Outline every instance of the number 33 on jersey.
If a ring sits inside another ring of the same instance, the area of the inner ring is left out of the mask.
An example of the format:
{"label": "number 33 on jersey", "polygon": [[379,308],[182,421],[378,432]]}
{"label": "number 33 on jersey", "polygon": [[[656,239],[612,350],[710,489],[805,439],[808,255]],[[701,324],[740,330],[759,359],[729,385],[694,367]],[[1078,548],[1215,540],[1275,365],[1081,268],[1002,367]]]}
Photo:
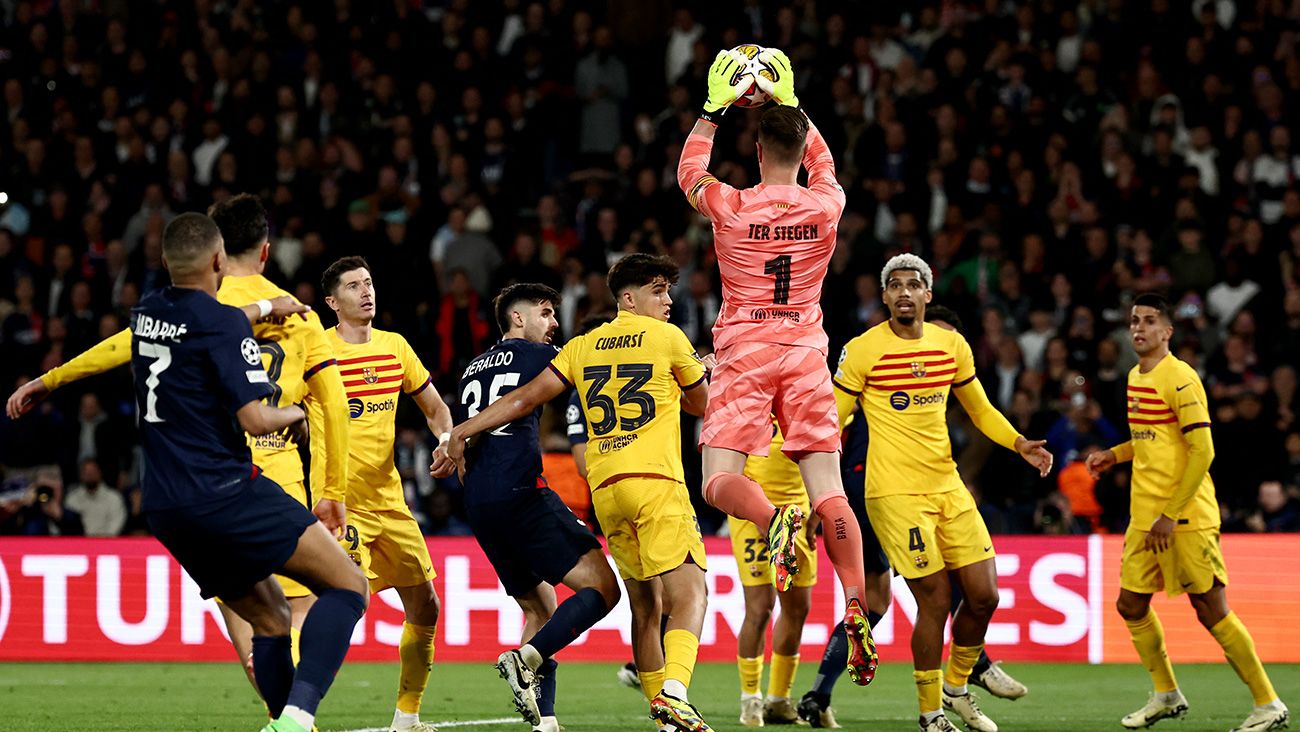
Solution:
{"label": "number 33 on jersey", "polygon": [[551,370],[568,384],[576,388],[584,411],[590,435],[587,449],[588,481],[594,491],[616,477],[632,473],[656,475],[684,482],[680,453],[680,399],[682,391],[697,386],[706,372],[685,334],[677,326],[622,310],[614,320],[570,341],[551,362]]}

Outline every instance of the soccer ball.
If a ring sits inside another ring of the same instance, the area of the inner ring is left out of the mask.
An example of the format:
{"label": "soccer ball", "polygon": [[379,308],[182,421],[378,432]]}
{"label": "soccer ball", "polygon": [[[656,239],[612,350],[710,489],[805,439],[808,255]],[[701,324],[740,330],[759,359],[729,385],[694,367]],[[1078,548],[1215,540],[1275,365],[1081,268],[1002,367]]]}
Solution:
{"label": "soccer ball", "polygon": [[758,108],[768,103],[772,98],[758,86],[754,79],[761,76],[771,81],[776,81],[777,73],[775,69],[761,61],[758,57],[765,49],[761,46],[754,44],[743,44],[737,46],[732,50],[739,53],[748,59],[748,63],[736,71],[731,80],[733,85],[745,76],[749,76],[751,80],[749,87],[736,100],[732,105],[741,108]]}

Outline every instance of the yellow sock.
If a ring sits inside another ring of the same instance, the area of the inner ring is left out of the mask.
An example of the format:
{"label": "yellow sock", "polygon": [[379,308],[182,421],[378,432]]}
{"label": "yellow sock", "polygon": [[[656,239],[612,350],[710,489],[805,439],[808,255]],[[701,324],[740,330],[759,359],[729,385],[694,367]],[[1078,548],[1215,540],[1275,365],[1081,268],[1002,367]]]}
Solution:
{"label": "yellow sock", "polygon": [[424,626],[404,623],[399,648],[400,669],[397,709],[403,713],[412,714],[419,712],[434,658],[436,626]]}
{"label": "yellow sock", "polygon": [[1150,609],[1146,617],[1137,621],[1126,621],[1133,644],[1143,664],[1152,678],[1156,693],[1165,693],[1175,691],[1178,687],[1166,648],[1163,627],[1154,609]]}
{"label": "yellow sock", "polygon": [[1249,687],[1256,705],[1265,705],[1278,698],[1269,678],[1258,657],[1253,639],[1245,626],[1233,612],[1229,612],[1227,616],[1212,628],[1210,632],[1222,647],[1226,658],[1241,680]]}
{"label": "yellow sock", "polygon": [[799,663],[799,654],[784,655],[773,652],[771,664],[771,673],[769,681],[768,696],[782,698],[791,698],[794,679]]}
{"label": "yellow sock", "polygon": [[664,637],[665,669],[665,680],[673,680],[681,682],[685,687],[689,688],[698,655],[699,640],[697,636],[689,631],[682,629],[668,630]]}
{"label": "yellow sock", "polygon": [[643,693],[648,701],[652,701],[655,696],[662,690],[665,676],[665,669],[663,668],[651,671],[643,671],[638,668],[638,676],[641,682]]}
{"label": "yellow sock", "polygon": [[920,714],[924,715],[928,713],[939,712],[941,708],[941,688],[942,671],[938,669],[931,670],[914,670],[913,675],[916,686]]}
{"label": "yellow sock", "polygon": [[[737,656],[737,664],[740,681],[741,693],[747,695],[758,695],[763,669],[764,661],[762,657],[748,658]],[[774,660],[774,673],[775,671],[775,658]]]}
{"label": "yellow sock", "polygon": [[300,659],[300,644],[301,632],[299,628],[290,627],[291,649],[291,656],[294,667],[296,668]]}
{"label": "yellow sock", "polygon": [[944,680],[947,685],[954,688],[965,686],[975,664],[978,660],[984,645],[970,646],[959,646],[955,641],[950,644],[949,660],[944,675]]}

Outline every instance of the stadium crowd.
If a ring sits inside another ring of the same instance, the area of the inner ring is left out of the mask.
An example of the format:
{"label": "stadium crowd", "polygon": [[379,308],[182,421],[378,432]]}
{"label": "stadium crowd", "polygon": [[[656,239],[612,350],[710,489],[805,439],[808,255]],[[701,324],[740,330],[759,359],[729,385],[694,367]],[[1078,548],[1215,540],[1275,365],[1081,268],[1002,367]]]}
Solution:
{"label": "stadium crowd", "polygon": [[[682,143],[695,122],[716,49],[752,42],[785,49],[794,61],[800,97],[834,152],[848,200],[823,304],[834,357],[848,339],[885,318],[878,285],[882,262],[900,251],[921,255],[936,269],[935,301],[957,311],[991,398],[1025,434],[1047,439],[1058,468],[1045,481],[972,429],[953,430],[960,466],[994,533],[1121,531],[1128,516],[1127,472],[1092,480],[1082,464],[1087,453],[1125,440],[1129,302],[1140,291],[1164,292],[1176,307],[1175,353],[1200,371],[1210,392],[1217,456],[1212,469],[1227,531],[1300,531],[1300,141],[1300,3],[1296,0],[1168,2],[788,2],[565,1],[330,3],[226,1],[55,3],[0,3],[0,192],[0,390],[6,393],[122,328],[140,296],[168,282],[161,264],[161,231],[172,217],[247,190],[263,197],[271,216],[273,261],[266,272],[331,321],[319,292],[322,270],[339,255],[362,254],[373,265],[381,327],[406,335],[445,393],[467,363],[498,336],[487,305],[500,286],[540,280],[562,291],[562,334],[614,308],[603,278],[611,260],[631,251],[668,253],[681,267],[673,319],[705,353],[720,301],[710,229],[677,191],[675,173]],[[142,531],[131,377],[121,370],[60,391],[20,421],[0,420],[0,533],[112,535]],[[413,507],[429,534],[466,533],[457,485],[427,478],[428,445],[421,415],[402,413],[395,455]],[[756,184],[755,114],[734,109],[723,118],[713,169],[732,186]],[[692,490],[699,496],[699,461],[690,427],[684,448]],[[562,420],[550,414],[551,448],[567,452]],[[726,524],[698,500],[707,528]]]}

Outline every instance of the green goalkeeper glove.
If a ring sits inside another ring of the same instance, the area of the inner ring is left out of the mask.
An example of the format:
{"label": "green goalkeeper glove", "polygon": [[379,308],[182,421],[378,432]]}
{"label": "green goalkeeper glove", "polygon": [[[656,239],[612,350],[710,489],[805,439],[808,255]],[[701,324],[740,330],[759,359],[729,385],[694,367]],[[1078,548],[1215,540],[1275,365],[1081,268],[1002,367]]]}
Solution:
{"label": "green goalkeeper glove", "polygon": [[779,49],[769,47],[759,54],[758,59],[770,68],[775,76],[775,80],[768,80],[761,74],[755,77],[757,86],[779,104],[799,108],[799,101],[794,90],[794,75],[791,63],[787,55]]}
{"label": "green goalkeeper glove", "polygon": [[703,107],[702,117],[713,123],[752,83],[747,67],[748,59],[739,53],[731,50],[719,51],[708,73],[708,97]]}

